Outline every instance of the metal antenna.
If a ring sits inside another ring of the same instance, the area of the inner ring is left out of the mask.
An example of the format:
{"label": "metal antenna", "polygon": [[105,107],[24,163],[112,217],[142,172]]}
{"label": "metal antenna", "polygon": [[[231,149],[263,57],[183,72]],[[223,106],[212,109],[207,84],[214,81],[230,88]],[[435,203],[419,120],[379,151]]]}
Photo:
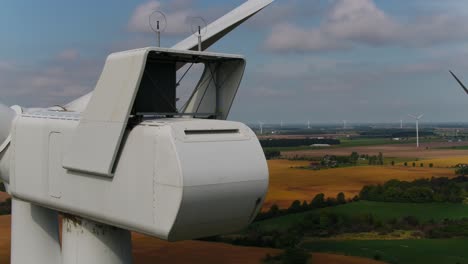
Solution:
{"label": "metal antenna", "polygon": [[202,43],[202,38],[207,32],[207,24],[205,20],[201,17],[192,17],[187,20],[189,20],[191,25],[191,29],[192,33],[196,35],[198,38],[198,51],[202,52],[201,51],[203,50]]}
{"label": "metal antenna", "polygon": [[157,47],[161,47],[161,33],[166,29],[167,25],[167,21],[166,17],[163,12],[158,11],[154,11],[149,17],[149,24],[152,30],[156,33],[157,37]]}

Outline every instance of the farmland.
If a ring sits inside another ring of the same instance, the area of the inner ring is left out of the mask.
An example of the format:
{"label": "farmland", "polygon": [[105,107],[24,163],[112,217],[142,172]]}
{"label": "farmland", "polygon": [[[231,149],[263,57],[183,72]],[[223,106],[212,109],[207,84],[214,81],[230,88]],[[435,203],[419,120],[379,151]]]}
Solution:
{"label": "farmland", "polygon": [[302,221],[310,214],[320,214],[321,211],[326,211],[332,213],[351,216],[367,215],[371,215],[379,220],[388,220],[394,218],[399,218],[409,216],[413,216],[422,221],[427,221],[431,220],[440,221],[447,218],[450,219],[460,219],[468,217],[468,205],[462,204],[434,203],[424,204],[402,203],[389,203],[361,201],[335,207],[317,210],[313,210],[308,212],[288,215],[263,221],[255,224],[259,226],[263,229],[271,230],[280,229],[288,229],[293,225]]}
{"label": "farmland", "polygon": [[[468,149],[452,149],[451,146],[466,146],[467,142],[457,142],[453,143],[447,142],[433,142],[423,143],[419,149],[416,148],[414,144],[392,144],[387,140],[388,144],[370,144],[368,139],[362,142],[365,145],[360,145],[359,140],[356,140],[349,143],[344,143],[343,146],[323,149],[315,149],[303,147],[298,150],[281,152],[286,157],[300,156],[315,157],[321,157],[326,154],[341,156],[349,155],[353,151],[360,153],[360,154],[375,155],[381,152],[387,157],[399,158],[400,157],[405,158],[432,159],[452,157],[459,157],[468,156]],[[383,141],[380,139],[376,140],[376,142]]]}
{"label": "farmland", "polygon": [[323,193],[329,196],[335,197],[339,192],[343,192],[346,196],[350,198],[358,194],[362,187],[365,185],[382,183],[391,179],[408,180],[435,177],[454,177],[453,169],[443,168],[422,168],[418,167],[412,168],[400,166],[380,166],[350,167],[321,170],[317,171],[298,168],[309,164],[305,161],[272,160],[268,162],[270,173],[270,184],[264,208],[269,208],[274,202],[281,207],[288,207],[295,200],[305,200],[310,201],[317,193]]}
{"label": "farmland", "polygon": [[468,239],[443,239],[439,240],[421,239],[413,240],[378,240],[356,241],[325,241],[305,242],[302,247],[315,252],[330,252],[349,255],[353,255],[371,258],[379,258],[386,262],[393,263],[409,264],[418,263],[430,264],[451,263],[464,263],[468,262],[468,251],[466,251],[466,246]]}

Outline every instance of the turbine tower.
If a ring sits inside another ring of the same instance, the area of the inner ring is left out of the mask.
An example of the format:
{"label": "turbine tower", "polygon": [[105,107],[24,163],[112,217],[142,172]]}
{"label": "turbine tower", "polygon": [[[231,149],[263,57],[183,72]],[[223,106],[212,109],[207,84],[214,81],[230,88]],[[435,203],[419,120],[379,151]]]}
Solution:
{"label": "turbine tower", "polygon": [[258,121],[260,131],[260,135],[263,135],[263,126],[265,123],[261,121]]}
{"label": "turbine tower", "polygon": [[419,142],[419,120],[425,115],[423,114],[422,114],[418,116],[414,115],[407,115],[410,117],[415,119],[416,123],[416,140],[417,142],[416,145],[418,149],[420,145]]}
{"label": "turbine tower", "polygon": [[400,120],[400,129],[403,129],[403,120]]}
{"label": "turbine tower", "polygon": [[310,119],[307,123],[307,128],[310,129],[311,128],[310,125]]}
{"label": "turbine tower", "polygon": [[343,130],[347,129],[347,120],[343,120]]}

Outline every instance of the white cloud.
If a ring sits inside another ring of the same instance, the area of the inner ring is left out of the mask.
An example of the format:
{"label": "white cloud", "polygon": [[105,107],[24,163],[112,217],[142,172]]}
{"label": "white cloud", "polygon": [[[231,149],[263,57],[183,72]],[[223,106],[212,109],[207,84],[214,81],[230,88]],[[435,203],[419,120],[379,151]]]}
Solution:
{"label": "white cloud", "polygon": [[171,35],[181,35],[190,33],[190,29],[187,23],[187,18],[194,15],[192,9],[188,6],[191,2],[183,1],[176,4],[177,10],[169,10],[169,12],[166,12],[165,7],[158,1],[149,1],[138,6],[133,13],[128,24],[128,29],[133,32],[147,33],[151,33],[152,31],[149,24],[149,18],[151,14],[155,11],[163,11],[166,17],[167,21],[167,25],[165,33]]}
{"label": "white cloud", "polygon": [[64,50],[57,55],[58,59],[63,60],[72,61],[78,59],[80,55],[78,51],[74,49],[66,49],[68,50]]}
{"label": "white cloud", "polygon": [[[44,107],[66,103],[92,90],[101,71],[102,62],[85,60],[75,56],[61,56],[63,52],[54,56],[50,59],[37,64],[28,64],[14,65],[0,62],[0,97],[2,102],[10,105],[17,104],[27,107]],[[72,57],[75,60],[68,60]]]}
{"label": "white cloud", "polygon": [[309,28],[295,24],[279,24],[274,27],[270,35],[265,42],[265,47],[269,50],[283,52],[291,51],[300,52],[306,52],[338,50],[349,48],[357,44],[363,44],[374,46],[394,45],[416,47],[423,47],[467,38],[468,30],[464,25],[467,17],[454,15],[440,14],[421,16],[413,20],[404,22],[388,15],[375,4],[373,0],[336,0],[318,26]]}

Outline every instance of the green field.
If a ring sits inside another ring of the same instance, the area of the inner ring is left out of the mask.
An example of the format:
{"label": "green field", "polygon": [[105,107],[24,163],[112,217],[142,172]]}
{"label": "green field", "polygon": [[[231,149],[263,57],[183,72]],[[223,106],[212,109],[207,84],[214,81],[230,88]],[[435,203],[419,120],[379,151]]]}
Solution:
{"label": "green field", "polygon": [[[343,148],[348,147],[353,147],[374,146],[378,145],[401,144],[411,144],[416,143],[416,139],[412,139],[405,141],[393,141],[388,138],[355,138],[357,139],[340,138],[341,145],[334,145],[330,147],[315,147],[307,146],[285,147],[277,147],[265,148],[266,150],[285,151],[296,151],[318,149]],[[433,139],[421,139],[421,143],[428,142],[436,142],[440,140],[432,138]]]}
{"label": "green field", "polygon": [[322,252],[333,253],[371,258],[380,257],[381,260],[390,263],[415,264],[419,263],[430,264],[468,263],[468,252],[467,247],[468,243],[468,239],[449,239],[441,240],[422,239],[418,240],[379,240],[357,241],[320,241],[306,242],[301,245],[304,248],[313,252]]}
{"label": "green field", "polygon": [[463,204],[443,203],[414,204],[410,203],[388,203],[378,202],[361,201],[330,208],[313,210],[308,212],[288,215],[254,223],[264,230],[287,229],[295,224],[300,222],[309,214],[316,214],[320,213],[320,210],[325,210],[339,214],[353,216],[371,214],[376,218],[382,220],[386,220],[394,218],[399,218],[409,216],[413,216],[417,218],[421,221],[427,221],[432,219],[436,220],[451,219],[460,219],[468,216],[468,205]]}
{"label": "green field", "polygon": [[447,147],[439,148],[440,149],[446,149],[461,150],[468,150],[468,146],[455,146],[451,147]]}

